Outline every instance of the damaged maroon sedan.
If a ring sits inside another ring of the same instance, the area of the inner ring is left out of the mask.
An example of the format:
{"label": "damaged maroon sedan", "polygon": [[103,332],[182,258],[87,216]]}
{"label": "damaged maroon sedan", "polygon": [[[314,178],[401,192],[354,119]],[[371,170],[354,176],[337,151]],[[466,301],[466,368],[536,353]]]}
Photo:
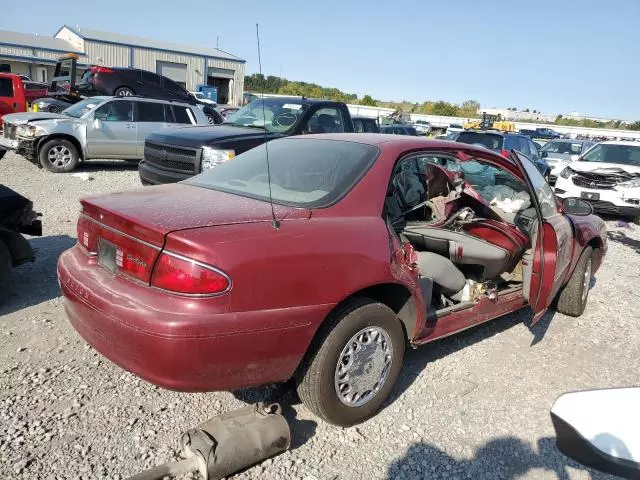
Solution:
{"label": "damaged maroon sedan", "polygon": [[84,199],[78,225],[78,244],[60,256],[58,273],[70,321],[83,338],[113,362],[156,385],[183,391],[228,390],[295,379],[300,398],[312,411],[330,423],[347,426],[374,416],[390,393],[401,370],[405,345],[419,346],[530,305],[536,322],[553,302],[561,313],[578,316],[585,310],[592,275],[599,267],[607,249],[605,225],[581,199],[558,200],[533,163],[515,151],[509,159],[470,145],[406,137],[366,134],[334,134],[286,138],[267,143],[182,183]]}

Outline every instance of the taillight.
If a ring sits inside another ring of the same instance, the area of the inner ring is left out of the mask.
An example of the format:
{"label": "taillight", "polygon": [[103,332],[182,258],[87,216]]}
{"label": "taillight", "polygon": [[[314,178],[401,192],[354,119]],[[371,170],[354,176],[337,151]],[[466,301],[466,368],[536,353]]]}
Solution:
{"label": "taillight", "polygon": [[219,270],[213,267],[190,259],[165,252],[161,254],[155,266],[151,280],[151,285],[168,291],[185,294],[204,295],[218,294],[227,291],[231,286],[229,277]]}
{"label": "taillight", "polygon": [[99,66],[97,67],[91,67],[91,71],[94,73],[111,73],[113,70],[111,68]]}
{"label": "taillight", "polygon": [[97,254],[98,248],[98,243],[99,225],[84,215],[81,215],[78,220],[77,225],[77,237],[78,241],[89,253],[94,255]]}
{"label": "taillight", "polygon": [[510,154],[509,150],[501,150],[500,153],[500,155],[507,159],[510,158]]}
{"label": "taillight", "polygon": [[[149,283],[154,262],[158,253],[158,248],[108,229],[101,229],[100,234],[100,238],[106,240],[116,252],[109,251],[109,248],[100,248],[97,262],[106,264],[109,260],[107,257],[111,255],[115,256],[115,268],[117,272],[133,277],[146,283]],[[105,256],[104,263],[102,257]]]}

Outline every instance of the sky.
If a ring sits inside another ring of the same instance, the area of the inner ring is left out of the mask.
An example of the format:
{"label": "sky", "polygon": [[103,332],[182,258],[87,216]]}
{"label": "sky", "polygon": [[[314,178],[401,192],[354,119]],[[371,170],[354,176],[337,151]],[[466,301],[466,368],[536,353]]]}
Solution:
{"label": "sky", "polygon": [[576,112],[585,115],[626,120],[640,120],[640,95],[637,91],[640,77],[640,0],[457,0],[453,2],[426,0],[323,0],[319,2],[279,0],[138,1],[134,0],[110,0],[106,2],[30,0],[27,12],[23,3],[7,0],[0,13],[0,29],[51,36],[64,24],[195,45],[216,47],[216,37],[220,48],[247,60],[247,73],[258,72],[255,24],[260,24],[263,73],[332,87],[361,96],[368,94],[379,100],[408,101],[442,100],[458,103],[474,98],[484,107],[509,107],[528,108],[552,114]]}

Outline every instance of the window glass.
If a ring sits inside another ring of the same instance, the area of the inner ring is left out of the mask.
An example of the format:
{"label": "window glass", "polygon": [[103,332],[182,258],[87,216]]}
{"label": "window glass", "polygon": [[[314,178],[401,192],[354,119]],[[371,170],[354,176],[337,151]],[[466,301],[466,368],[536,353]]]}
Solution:
{"label": "window glass", "polygon": [[393,131],[394,134],[399,135],[405,135],[406,133],[404,129],[400,127],[395,127]]}
{"label": "window glass", "polygon": [[172,106],[174,114],[175,123],[184,124],[196,124],[191,119],[196,117],[194,117],[192,112],[188,111],[189,110],[187,107],[176,105]]}
{"label": "window glass", "polygon": [[525,140],[528,145],[531,155],[532,158],[538,157],[538,149],[534,143],[530,140]]}
{"label": "window glass", "polygon": [[177,83],[164,77],[163,82],[164,88],[168,94],[172,97],[180,98],[184,98],[188,97],[188,93]]}
{"label": "window glass", "polygon": [[598,144],[588,151],[582,158],[583,161],[609,163],[615,163],[627,165],[640,166],[640,146],[620,144]]}
{"label": "window glass", "polygon": [[256,100],[251,102],[227,117],[225,122],[238,126],[265,129],[272,132],[277,132],[281,133],[294,129],[310,105],[287,98],[266,98]]}
{"label": "window glass", "polygon": [[313,208],[321,208],[331,204],[346,194],[373,163],[378,155],[378,148],[374,146],[351,142],[290,137],[286,139],[274,140],[268,143],[268,152],[270,175],[270,184],[268,175],[265,143],[237,156],[231,161],[223,163],[212,169],[185,181],[185,183],[266,201],[268,201],[270,191],[274,203]]}
{"label": "window glass", "polygon": [[365,120],[364,123],[364,131],[369,133],[373,133],[377,132],[376,123],[374,120]]}
{"label": "window glass", "polygon": [[460,132],[456,141],[467,144],[478,144],[484,146],[484,147],[494,151],[500,151],[503,147],[503,137],[501,135],[481,133],[479,132]]}
{"label": "window glass", "polygon": [[91,97],[81,101],[68,107],[61,112],[62,113],[70,117],[79,118],[105,101],[106,97]]}
{"label": "window glass", "polygon": [[165,122],[164,106],[162,103],[150,102],[137,102],[137,122],[152,122],[161,123]]}
{"label": "window glass", "polygon": [[0,78],[0,97],[13,97],[14,95],[13,86],[13,82],[11,78]]}
{"label": "window glass", "polygon": [[363,120],[359,119],[355,119],[351,120],[353,121],[354,130],[356,133],[360,133],[364,132],[364,126],[365,122]]}
{"label": "window glass", "polygon": [[129,101],[119,101],[110,102],[96,109],[95,117],[105,121],[122,122],[133,121],[133,102]]}
{"label": "window glass", "polygon": [[146,83],[158,86],[160,85],[160,76],[151,72],[145,71],[143,71],[145,70],[141,71],[141,80]]}
{"label": "window glass", "polygon": [[307,130],[311,133],[333,133],[344,132],[344,123],[341,112],[336,108],[320,108],[312,115],[308,121],[308,125]]}
{"label": "window glass", "polygon": [[532,184],[536,196],[540,205],[542,216],[546,218],[552,217],[558,213],[557,210],[555,196],[552,189],[537,168],[528,158],[523,155],[518,155]]}

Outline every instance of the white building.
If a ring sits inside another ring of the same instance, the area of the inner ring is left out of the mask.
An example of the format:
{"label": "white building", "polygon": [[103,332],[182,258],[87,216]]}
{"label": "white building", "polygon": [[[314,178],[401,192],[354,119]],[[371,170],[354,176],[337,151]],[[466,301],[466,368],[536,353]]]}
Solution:
{"label": "white building", "polygon": [[191,46],[65,25],[59,29],[53,37],[43,36],[0,30],[0,65],[2,69],[21,74],[27,74],[37,81],[50,82],[57,58],[63,54],[74,53],[79,55],[78,63],[82,67],[90,65],[101,65],[115,67],[130,67],[152,71],[166,76],[179,83],[189,90],[195,90],[197,85],[210,85],[218,88],[218,103],[241,104],[244,86],[245,60],[216,48]]}

